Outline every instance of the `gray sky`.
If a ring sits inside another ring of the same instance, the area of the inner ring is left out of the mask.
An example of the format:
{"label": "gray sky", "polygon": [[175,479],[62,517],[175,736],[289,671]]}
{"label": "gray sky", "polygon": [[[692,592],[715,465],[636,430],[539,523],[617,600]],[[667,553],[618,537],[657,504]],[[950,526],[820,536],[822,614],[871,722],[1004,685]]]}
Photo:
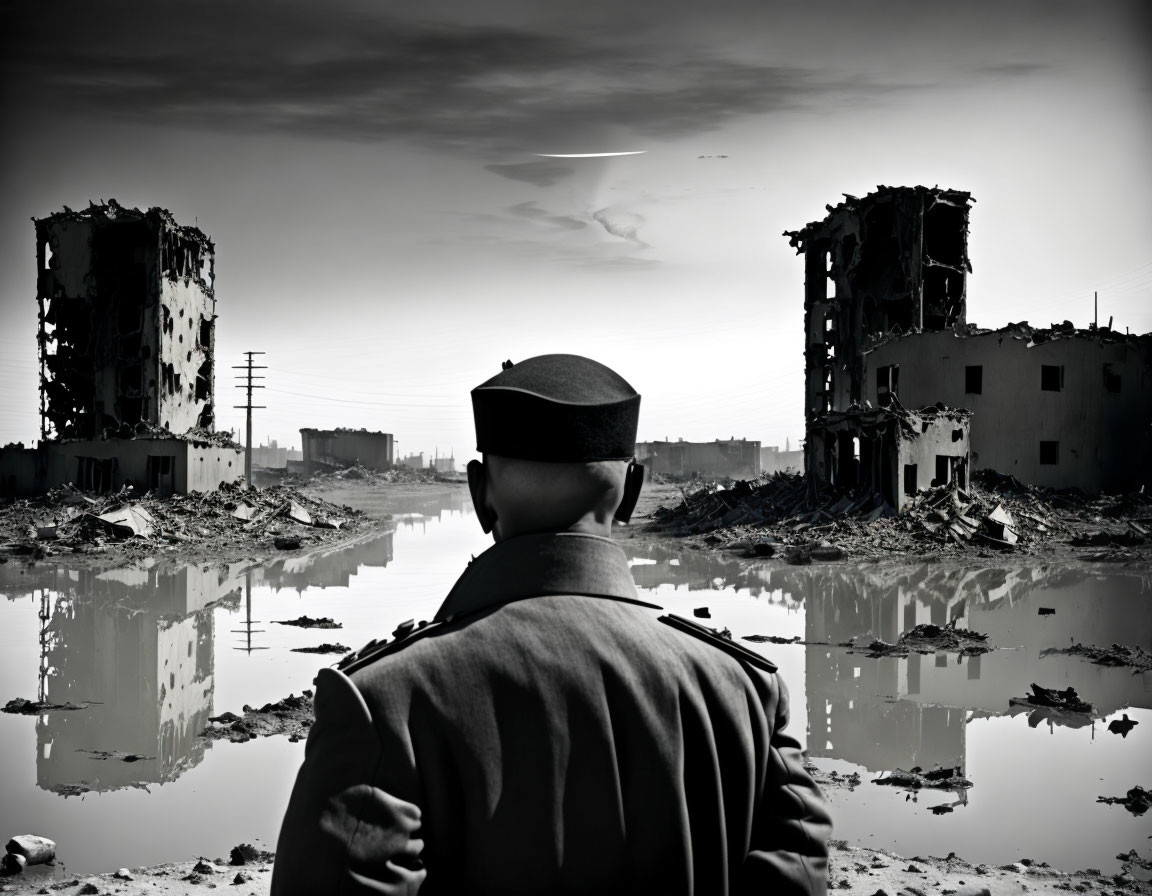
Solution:
{"label": "gray sky", "polygon": [[[751,437],[772,445],[802,438],[802,263],[780,233],[825,216],[824,206],[887,184],[934,184],[973,192],[968,320],[990,327],[1013,321],[1090,323],[1093,290],[1099,290],[1102,321],[1142,332],[1152,329],[1152,18],[1140,2],[742,2],[430,2],[241,3],[206,0],[177,4],[64,2],[3,4],[0,250],[0,443],[38,436],[33,217],[114,197],[124,205],[168,207],[182,223],[197,223],[217,242],[219,422],[223,429],[243,426],[228,393],[242,350],[264,350],[269,370],[255,433],[299,446],[299,427],[363,426],[395,433],[400,451],[472,453],[469,389],[498,371],[500,362],[555,350],[590,355],[616,368],[643,394],[640,439]],[[605,159],[554,159],[536,154],[640,150],[643,154]]]}

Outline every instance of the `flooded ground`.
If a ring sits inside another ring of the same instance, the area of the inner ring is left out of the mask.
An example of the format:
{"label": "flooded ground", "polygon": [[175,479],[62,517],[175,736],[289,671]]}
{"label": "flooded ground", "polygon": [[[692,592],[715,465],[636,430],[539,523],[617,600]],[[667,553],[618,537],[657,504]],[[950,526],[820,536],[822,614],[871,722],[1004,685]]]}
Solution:
{"label": "flooded ground", "polygon": [[[837,839],[912,855],[959,855],[972,862],[1003,864],[1025,857],[1067,869],[1117,869],[1117,853],[1151,852],[1152,819],[1096,800],[1152,784],[1152,674],[1107,667],[1055,650],[1077,642],[1152,647],[1152,573],[1141,569],[1038,563],[971,570],[923,563],[767,565],[684,548],[675,542],[624,539],[637,583],[648,599],[686,617],[707,606],[712,626],[729,629],[736,639],[760,634],[804,643],[743,642],[777,662],[792,693],[792,728],[802,736],[835,809]],[[310,687],[317,667],[336,660],[292,651],[329,641],[356,648],[408,618],[429,619],[470,556],[488,547],[460,487],[433,495],[399,492],[371,509],[396,513],[395,527],[340,550],[264,562],[182,564],[158,558],[106,569],[45,563],[0,565],[0,704],[18,696],[83,707],[31,716],[0,714],[0,835],[36,832],[57,840],[61,860],[73,874],[227,853],[239,841],[272,847],[304,744],[273,736],[241,744],[200,738],[210,716],[274,701]],[[996,650],[975,658],[948,654],[869,658],[865,647],[873,637],[891,642],[915,624],[951,622],[987,634]],[[916,767],[955,766],[972,788],[913,792],[872,783],[877,778]],[[1075,690],[1096,707],[1092,715],[1061,715],[1009,705],[1033,684]],[[303,616],[334,618],[342,629],[316,630],[276,624]],[[1124,714],[1139,723],[1124,735],[1108,730]]]}

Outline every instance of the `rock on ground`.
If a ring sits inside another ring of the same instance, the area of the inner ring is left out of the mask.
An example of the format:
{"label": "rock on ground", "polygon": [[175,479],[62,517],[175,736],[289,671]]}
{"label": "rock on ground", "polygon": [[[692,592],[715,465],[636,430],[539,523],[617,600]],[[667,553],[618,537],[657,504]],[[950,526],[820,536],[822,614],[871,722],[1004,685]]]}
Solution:
{"label": "rock on ground", "polygon": [[[832,846],[829,894],[833,896],[956,896],[979,896],[982,892],[1000,896],[1035,896],[1039,894],[1099,893],[1152,894],[1152,885],[1128,875],[1104,875],[1090,871],[1065,873],[1022,858],[1017,862],[996,866],[973,865],[960,858],[902,857],[884,851],[851,846],[835,840]],[[212,887],[235,896],[265,896],[269,892],[272,863],[265,860],[238,866],[198,859],[143,868],[128,869],[128,880],[121,871],[100,875],[67,875],[61,866],[43,866],[15,876],[0,878],[0,894],[63,893],[96,893],[129,896],[202,894]]]}

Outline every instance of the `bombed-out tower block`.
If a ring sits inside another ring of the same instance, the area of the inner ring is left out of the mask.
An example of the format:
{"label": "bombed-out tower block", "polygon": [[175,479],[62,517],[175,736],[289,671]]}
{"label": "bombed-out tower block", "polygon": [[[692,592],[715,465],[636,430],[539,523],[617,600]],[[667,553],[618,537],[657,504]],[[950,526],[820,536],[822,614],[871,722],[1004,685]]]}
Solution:
{"label": "bombed-out tower block", "polygon": [[850,196],[836,206],[827,206],[828,215],[824,220],[784,234],[805,258],[805,295],[806,419],[861,403],[864,394],[861,355],[873,338],[902,332],[943,330],[966,324],[966,274],[971,272],[967,240],[971,194],[939,188],[882,186],[862,199]]}
{"label": "bombed-out tower block", "polygon": [[167,494],[214,490],[243,476],[244,452],[227,434],[214,432],[215,255],[212,241],[196,227],[181,226],[163,208],[129,209],[111,201],[76,212],[69,209],[35,221],[39,334],[41,438],[36,447],[13,444],[0,447],[0,495],[34,495],[68,483],[86,491],[109,492],[131,485],[140,493]]}
{"label": "bombed-out tower block", "polygon": [[827,207],[827,218],[784,234],[805,260],[805,469],[810,487],[831,486],[852,496],[854,508],[897,509],[920,487],[953,481],[966,486],[968,463],[968,412],[960,410],[912,416],[899,405],[898,363],[876,370],[876,408],[870,407],[865,354],[876,342],[896,335],[964,328],[966,321],[966,275],[972,271],[966,248],[971,194],[939,188],[882,186],[862,199],[845,194],[845,202]]}
{"label": "bombed-out tower block", "polygon": [[44,439],[102,438],[162,430],[178,435],[194,430],[213,431],[214,245],[197,227],[180,226],[165,209],[128,210],[113,201],[78,212],[67,210],[35,221],[37,244],[42,433]]}

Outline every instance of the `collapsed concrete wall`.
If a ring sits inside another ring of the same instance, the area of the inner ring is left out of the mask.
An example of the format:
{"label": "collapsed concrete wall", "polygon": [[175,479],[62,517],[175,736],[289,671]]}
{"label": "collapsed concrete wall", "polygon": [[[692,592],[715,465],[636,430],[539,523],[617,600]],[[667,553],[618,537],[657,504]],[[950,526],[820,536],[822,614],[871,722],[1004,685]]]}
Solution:
{"label": "collapsed concrete wall", "polygon": [[214,245],[198,228],[180,226],[164,209],[128,209],[112,201],[77,212],[70,209],[36,221],[42,438],[92,438],[130,435],[142,425],[179,434],[195,429],[211,430],[214,423]]}
{"label": "collapsed concrete wall", "polygon": [[646,466],[648,473],[676,477],[716,477],[742,479],[756,479],[761,473],[761,443],[757,441],[729,439],[710,442],[662,441],[636,443],[636,459]]}
{"label": "collapsed concrete wall", "polygon": [[891,394],[910,407],[937,401],[971,409],[972,464],[975,469],[990,468],[1036,485],[1110,491],[1133,490],[1148,480],[1152,454],[1152,334],[1127,336],[1107,329],[1078,330],[1069,322],[1046,330],[1018,323],[996,330],[982,330],[972,326],[953,331],[902,336],[880,343],[862,355],[866,398],[882,406]]}

